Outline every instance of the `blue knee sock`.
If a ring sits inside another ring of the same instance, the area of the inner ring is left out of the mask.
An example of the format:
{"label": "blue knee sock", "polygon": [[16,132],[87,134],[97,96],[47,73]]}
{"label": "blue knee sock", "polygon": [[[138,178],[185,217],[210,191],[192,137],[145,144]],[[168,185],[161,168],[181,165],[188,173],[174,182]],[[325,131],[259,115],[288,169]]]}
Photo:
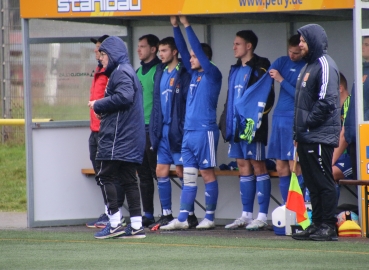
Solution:
{"label": "blue knee sock", "polygon": [[305,190],[305,185],[304,180],[302,175],[299,175],[297,176],[299,185],[302,192],[303,195]]}
{"label": "blue knee sock", "polygon": [[206,211],[205,218],[212,221],[214,220],[214,214],[216,209],[218,197],[218,183],[216,179],[215,181],[205,184],[205,199]]}
{"label": "blue knee sock", "polygon": [[291,178],[290,174],[289,176],[286,176],[280,177],[280,181],[279,186],[281,194],[283,201],[284,204],[286,204],[288,195],[289,187]]}
{"label": "blue knee sock", "polygon": [[244,176],[240,176],[240,192],[241,200],[243,207],[243,211],[252,213],[253,211],[253,207],[256,190],[256,184],[255,177],[252,173],[252,175]]}
{"label": "blue knee sock", "polygon": [[257,181],[256,186],[258,199],[259,207],[260,207],[259,212],[267,214],[268,212],[270,198],[271,190],[271,183],[270,179],[269,174],[261,174],[263,175],[259,175],[256,177]]}
{"label": "blue knee sock", "polygon": [[[184,186],[183,177],[181,178],[180,176],[179,179],[181,182],[181,188],[183,191]],[[189,212],[193,213],[194,211],[194,202]]]}
{"label": "blue knee sock", "polygon": [[181,195],[180,200],[180,212],[178,216],[178,221],[183,222],[188,219],[187,218],[190,211],[191,213],[191,209],[193,209],[193,205],[196,197],[197,190],[197,186],[190,186],[184,185]]}
{"label": "blue knee sock", "polygon": [[158,191],[161,204],[163,210],[171,210],[171,183],[169,177],[158,177]]}

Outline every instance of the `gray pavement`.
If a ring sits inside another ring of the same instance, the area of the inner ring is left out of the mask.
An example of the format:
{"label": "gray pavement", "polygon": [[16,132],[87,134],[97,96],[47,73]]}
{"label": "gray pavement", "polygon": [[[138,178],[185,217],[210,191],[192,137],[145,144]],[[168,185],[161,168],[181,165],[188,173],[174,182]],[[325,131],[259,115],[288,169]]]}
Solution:
{"label": "gray pavement", "polygon": [[27,213],[25,212],[0,212],[0,229],[22,229],[27,228]]}

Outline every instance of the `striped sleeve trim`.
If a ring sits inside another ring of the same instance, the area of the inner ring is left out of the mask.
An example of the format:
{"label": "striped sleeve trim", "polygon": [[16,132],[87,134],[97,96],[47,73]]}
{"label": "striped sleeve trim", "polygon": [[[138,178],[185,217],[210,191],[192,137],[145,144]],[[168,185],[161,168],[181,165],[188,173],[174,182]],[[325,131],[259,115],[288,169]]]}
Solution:
{"label": "striped sleeve trim", "polygon": [[329,69],[328,62],[325,56],[323,56],[319,58],[320,63],[322,67],[322,75],[321,73],[322,79],[322,83],[319,94],[319,99],[324,99],[327,91],[328,82],[329,78]]}

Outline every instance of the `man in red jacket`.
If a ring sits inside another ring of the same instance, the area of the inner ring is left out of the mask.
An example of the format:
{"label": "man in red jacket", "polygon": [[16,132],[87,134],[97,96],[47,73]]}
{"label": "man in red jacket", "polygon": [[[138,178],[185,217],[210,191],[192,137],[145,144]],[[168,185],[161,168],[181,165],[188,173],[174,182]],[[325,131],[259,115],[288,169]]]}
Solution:
{"label": "man in red jacket", "polygon": [[[97,100],[103,98],[108,79],[104,73],[104,69],[99,61],[100,55],[99,49],[101,44],[105,39],[109,37],[108,35],[104,35],[96,39],[92,38],[90,39],[95,45],[94,51],[96,60],[98,61],[98,65],[94,72],[92,83],[90,90],[90,101]],[[98,134],[100,127],[100,120],[96,116],[93,110],[90,108],[90,125],[91,133],[89,139],[89,147],[90,159],[96,174],[96,169],[95,160],[98,144]],[[87,227],[92,228],[104,228],[109,221],[107,214],[107,207],[105,202],[105,212],[96,220],[86,224]]]}

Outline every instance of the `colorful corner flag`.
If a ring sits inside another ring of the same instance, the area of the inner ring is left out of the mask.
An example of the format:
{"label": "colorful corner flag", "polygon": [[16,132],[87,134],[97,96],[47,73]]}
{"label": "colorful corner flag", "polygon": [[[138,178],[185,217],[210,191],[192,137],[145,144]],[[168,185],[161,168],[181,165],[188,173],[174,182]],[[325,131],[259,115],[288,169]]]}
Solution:
{"label": "colorful corner flag", "polygon": [[297,223],[302,226],[303,229],[307,228],[310,224],[310,218],[309,220],[304,200],[303,195],[300,187],[298,181],[296,174],[292,172],[290,184],[289,189],[288,196],[286,204],[286,208],[296,213]]}

